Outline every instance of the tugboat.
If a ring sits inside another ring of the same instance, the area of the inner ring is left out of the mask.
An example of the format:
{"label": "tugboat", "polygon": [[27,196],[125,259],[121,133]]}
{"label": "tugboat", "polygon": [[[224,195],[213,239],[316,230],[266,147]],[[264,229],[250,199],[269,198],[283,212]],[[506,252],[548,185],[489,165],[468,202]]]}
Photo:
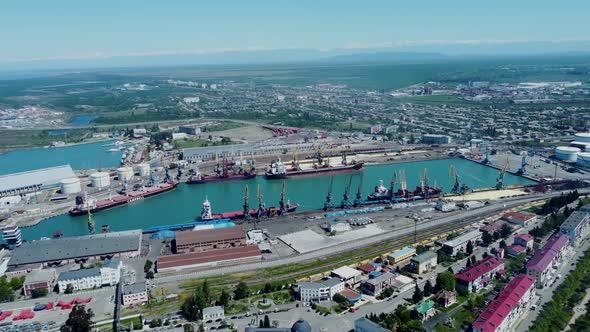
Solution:
{"label": "tugboat", "polygon": [[[248,163],[244,163],[240,155],[240,161],[237,165],[232,161],[223,160],[221,165],[218,160],[215,171],[216,175],[202,175],[197,168],[187,180],[187,184],[199,184],[220,182],[251,179],[256,178],[256,170],[254,161]],[[230,168],[232,172],[230,175]]]}
{"label": "tugboat", "polygon": [[284,179],[294,177],[331,175],[361,171],[364,169],[364,161],[355,161],[347,162],[346,157],[346,153],[343,153],[341,165],[331,166],[329,158],[324,159],[321,154],[321,150],[318,151],[311,167],[307,168],[302,168],[298,160],[294,159],[292,162],[291,168],[287,168],[280,159],[272,161],[265,174],[265,178],[270,180],[275,179]]}

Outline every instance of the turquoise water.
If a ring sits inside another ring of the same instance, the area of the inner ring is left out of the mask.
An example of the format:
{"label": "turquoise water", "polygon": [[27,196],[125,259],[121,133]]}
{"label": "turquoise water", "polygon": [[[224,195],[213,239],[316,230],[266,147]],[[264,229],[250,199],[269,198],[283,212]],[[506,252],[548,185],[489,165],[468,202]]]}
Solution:
{"label": "turquoise water", "polygon": [[76,125],[85,125],[89,124],[94,120],[98,118],[98,116],[94,115],[80,115],[82,116],[77,116],[71,119],[69,123],[69,124]]}
{"label": "turquoise water", "polygon": [[97,169],[99,165],[103,168],[110,168],[119,166],[123,152],[108,152],[106,151],[114,146],[103,146],[115,142],[115,140],[107,141],[63,147],[51,148],[40,148],[11,151],[0,155],[0,175],[26,171],[68,164],[70,164],[74,170],[87,169]]}
{"label": "turquoise water", "polygon": [[[249,203],[251,208],[258,207],[257,192],[257,185],[260,185],[267,206],[277,206],[279,201],[282,181],[265,180],[262,176],[252,180],[194,185],[180,184],[176,190],[142,201],[94,214],[93,218],[98,230],[102,224],[109,224],[111,231],[117,231],[190,222],[200,214],[202,201],[207,197],[211,201],[213,213],[242,210],[245,184],[249,186],[250,199]],[[367,166],[364,172],[363,199],[371,192],[381,178],[387,187],[393,170],[405,170],[409,190],[419,184],[419,178],[427,167],[430,181],[442,186],[444,191],[449,191],[452,186],[451,180],[448,176],[448,171],[451,164],[455,165],[462,181],[472,188],[490,187],[494,185],[499,172],[490,167],[480,165],[464,159],[447,159],[372,166]],[[300,204],[299,211],[318,209],[322,207],[328,190],[329,177],[308,177],[287,180],[287,197],[291,202]],[[63,215],[46,220],[35,226],[22,229],[23,238],[30,240],[45,236],[50,238],[55,230],[63,230],[65,236],[74,236],[88,233],[85,216],[73,217]],[[333,200],[336,205],[341,202],[344,189],[349,180],[349,174],[335,175],[333,194]],[[530,184],[530,180],[506,173],[505,183],[510,184]],[[351,198],[356,193],[360,179],[360,172],[352,175]]]}

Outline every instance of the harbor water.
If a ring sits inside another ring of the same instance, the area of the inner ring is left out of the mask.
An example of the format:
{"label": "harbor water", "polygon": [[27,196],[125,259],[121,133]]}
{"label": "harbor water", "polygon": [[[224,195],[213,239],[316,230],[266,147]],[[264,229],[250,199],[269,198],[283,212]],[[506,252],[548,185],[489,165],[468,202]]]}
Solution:
{"label": "harbor water", "polygon": [[119,167],[123,151],[112,152],[108,152],[109,149],[114,147],[115,140],[99,142],[67,146],[63,147],[26,149],[11,151],[0,155],[0,175],[15,173],[62,165],[70,164],[74,170],[89,169],[95,169],[99,167],[106,168]]}
{"label": "harbor water", "polygon": [[[200,214],[203,200],[208,197],[214,213],[243,210],[245,185],[249,186],[249,204],[251,209],[258,207],[257,188],[260,186],[266,206],[278,206],[282,184],[282,180],[266,180],[260,176],[250,180],[192,185],[182,184],[172,191],[161,195],[93,214],[93,220],[99,232],[102,225],[109,225],[111,231],[119,231],[133,229],[144,229],[149,227],[191,222]],[[442,186],[445,193],[452,189],[452,181],[448,174],[450,165],[454,164],[460,177],[460,181],[472,188],[494,187],[499,170],[462,159],[444,159],[442,160],[420,161],[371,166],[367,166],[363,172],[363,199],[373,191],[379,180],[383,180],[385,186],[389,187],[393,171],[405,170],[408,189],[413,189],[418,185],[425,168],[427,168],[430,185]],[[330,181],[329,175],[320,177],[307,177],[287,180],[286,195],[290,202],[300,204],[298,211],[308,211],[322,208],[327,194]],[[51,236],[55,230],[62,230],[65,236],[88,235],[87,216],[72,217],[68,215],[62,215],[45,220],[34,226],[22,228],[23,239],[32,240]],[[333,199],[334,205],[339,205],[344,191],[350,180],[351,174],[334,175]],[[509,185],[534,183],[528,179],[506,173],[505,184]],[[352,174],[350,193],[351,201],[357,192],[362,172]],[[399,188],[399,181],[395,188]]]}

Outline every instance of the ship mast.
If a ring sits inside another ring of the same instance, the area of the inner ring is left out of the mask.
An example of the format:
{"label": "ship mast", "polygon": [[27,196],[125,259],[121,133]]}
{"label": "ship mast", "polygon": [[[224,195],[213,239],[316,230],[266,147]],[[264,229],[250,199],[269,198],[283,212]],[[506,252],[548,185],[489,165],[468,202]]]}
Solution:
{"label": "ship mast", "polygon": [[328,192],[324,206],[324,210],[330,210],[334,209],[334,205],[332,201],[332,192],[333,186],[334,176],[332,176],[330,182]]}
{"label": "ship mast", "polygon": [[407,184],[405,176],[405,171],[403,170],[401,170],[399,171],[400,175],[400,186],[402,191],[407,191]]}
{"label": "ship mast", "polygon": [[360,205],[362,201],[362,191],[363,179],[364,175],[365,174],[361,173],[360,178],[360,182],[357,190],[356,197],[353,203],[353,206],[356,207]]}
{"label": "ship mast", "polygon": [[423,179],[425,188],[429,188],[428,177],[427,168],[425,168],[424,171],[424,175]]}
{"label": "ship mast", "polygon": [[346,187],[343,195],[343,199],[341,203],[341,208],[346,208],[351,206],[351,203],[349,197],[350,188],[352,183],[352,174],[351,176],[350,174],[348,183]]}
{"label": "ship mast", "polygon": [[285,200],[286,192],[286,180],[283,180],[282,185],[281,195],[279,204],[280,210],[281,215],[285,215],[287,212],[286,204]]}
{"label": "ship mast", "polygon": [[249,197],[249,192],[248,185],[245,186],[245,191],[243,209],[243,220],[249,220],[250,218],[249,202],[248,204]]}

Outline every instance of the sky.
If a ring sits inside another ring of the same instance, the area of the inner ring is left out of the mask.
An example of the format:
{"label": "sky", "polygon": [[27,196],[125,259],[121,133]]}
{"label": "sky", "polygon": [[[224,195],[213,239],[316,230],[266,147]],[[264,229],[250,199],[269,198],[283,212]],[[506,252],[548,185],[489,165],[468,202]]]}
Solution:
{"label": "sky", "polygon": [[8,63],[46,60],[97,59],[120,56],[207,54],[220,52],[289,49],[314,49],[318,50],[385,48],[402,49],[409,46],[421,46],[462,45],[526,43],[535,41],[566,42],[588,41],[590,0],[507,0],[481,1],[473,0],[365,1],[329,0],[265,1],[250,0],[246,1],[176,1],[116,0],[85,1],[55,0],[3,0],[0,12],[0,63]]}

